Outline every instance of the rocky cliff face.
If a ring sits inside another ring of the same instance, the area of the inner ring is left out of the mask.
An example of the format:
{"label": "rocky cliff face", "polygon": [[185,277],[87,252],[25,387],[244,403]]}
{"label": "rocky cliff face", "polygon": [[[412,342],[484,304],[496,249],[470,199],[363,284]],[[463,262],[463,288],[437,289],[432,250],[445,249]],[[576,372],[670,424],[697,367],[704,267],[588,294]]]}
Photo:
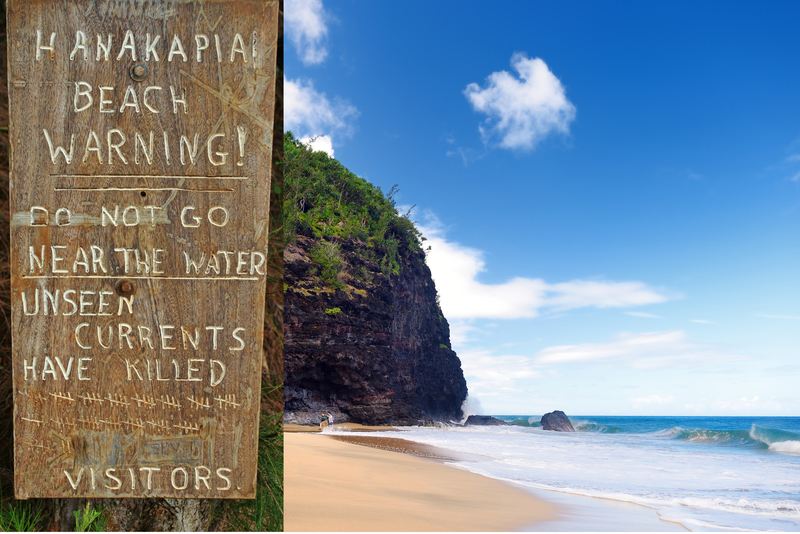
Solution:
{"label": "rocky cliff face", "polygon": [[296,243],[286,246],[284,254],[285,308],[284,312],[285,356],[285,422],[319,423],[321,410],[333,412],[337,422],[351,421],[368,424],[413,424],[423,421],[456,419],[461,417],[461,405],[468,393],[458,357],[450,348],[449,327],[436,302],[436,291],[422,252],[404,251],[399,274],[383,274],[378,263],[365,258],[381,258],[382,250],[359,241],[333,238],[345,263],[338,277],[342,290],[326,286],[317,275],[320,268],[308,255],[317,242],[308,236],[298,235]]}

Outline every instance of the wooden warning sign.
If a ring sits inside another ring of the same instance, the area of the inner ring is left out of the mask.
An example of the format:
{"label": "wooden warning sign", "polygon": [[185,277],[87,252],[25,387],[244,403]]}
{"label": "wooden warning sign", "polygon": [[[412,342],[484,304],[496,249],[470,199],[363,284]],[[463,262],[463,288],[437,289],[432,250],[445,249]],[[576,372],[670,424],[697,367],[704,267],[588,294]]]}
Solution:
{"label": "wooden warning sign", "polygon": [[11,160],[13,375],[14,384],[15,482],[17,498],[62,497],[109,497],[254,498],[255,492],[257,444],[278,21],[278,0],[8,0],[8,26]]}

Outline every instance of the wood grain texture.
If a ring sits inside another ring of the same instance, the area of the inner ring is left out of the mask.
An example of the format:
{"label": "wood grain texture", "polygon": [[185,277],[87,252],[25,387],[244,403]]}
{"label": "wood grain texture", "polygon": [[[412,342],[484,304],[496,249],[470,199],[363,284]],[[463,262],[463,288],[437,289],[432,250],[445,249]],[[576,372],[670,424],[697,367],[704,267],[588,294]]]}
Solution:
{"label": "wood grain texture", "polygon": [[16,498],[104,497],[254,498],[256,462],[274,103],[278,3],[261,0],[8,0],[8,24],[11,160],[11,236],[15,457]]}

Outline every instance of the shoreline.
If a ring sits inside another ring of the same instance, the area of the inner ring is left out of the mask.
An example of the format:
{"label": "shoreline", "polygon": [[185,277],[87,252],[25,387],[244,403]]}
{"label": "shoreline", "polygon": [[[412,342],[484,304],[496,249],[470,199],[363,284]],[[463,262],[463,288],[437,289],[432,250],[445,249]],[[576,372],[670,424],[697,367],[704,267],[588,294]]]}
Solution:
{"label": "shoreline", "polygon": [[[396,438],[348,435],[350,431],[363,432],[361,425],[349,424],[341,432],[321,434],[334,439],[324,441],[341,443],[346,447],[387,452],[396,457],[385,460],[391,463],[404,456],[420,458],[429,466],[426,470],[438,468],[468,474],[474,485],[498,484],[507,491],[512,490],[518,500],[521,494],[531,499],[540,510],[543,506],[550,516],[537,515],[532,521],[521,516],[516,524],[485,524],[481,527],[475,524],[457,527],[447,521],[416,528],[405,525],[393,526],[389,520],[382,520],[375,524],[359,527],[346,520],[340,528],[339,521],[294,528],[288,518],[285,530],[419,530],[442,531],[465,530],[510,530],[539,532],[546,531],[662,531],[687,532],[687,528],[680,524],[661,520],[656,509],[638,504],[528,487],[509,481],[487,477],[451,463],[457,461],[476,461],[475,455],[467,455],[446,449],[422,444],[400,438],[402,431],[392,427],[372,427],[369,431],[396,431],[400,435]],[[290,486],[289,451],[287,447],[286,498],[287,519],[291,513],[290,500],[294,499]],[[477,510],[472,506],[455,509],[459,513],[473,515]],[[357,466],[365,459],[360,457],[367,452],[359,453],[351,451]],[[483,514],[500,515],[497,509],[481,510]],[[339,480],[331,480],[328,489],[337,488]],[[304,432],[303,428],[291,428],[286,431],[293,433]],[[305,427],[305,432],[314,432],[314,427]],[[396,506],[405,509],[406,504],[397,502]],[[406,488],[396,487],[397,491],[407,492]],[[497,521],[506,521],[509,517],[503,517]],[[517,507],[525,505],[515,501]],[[511,513],[518,511],[512,506]],[[389,488],[383,488],[391,491],[393,480]],[[358,482],[363,486],[364,479]],[[362,513],[354,510],[355,515]],[[440,514],[438,510],[432,513]],[[328,497],[322,496],[323,501]]]}
{"label": "shoreline", "polygon": [[662,520],[656,509],[640,504],[555,491],[518,486],[541,499],[559,506],[561,511],[557,519],[526,527],[524,531],[537,532],[691,532],[688,528],[679,523]]}
{"label": "shoreline", "polygon": [[520,488],[498,480],[446,465],[440,460],[350,443],[306,433],[290,432],[285,434],[284,527],[286,531],[499,531],[520,530],[555,518],[559,506],[540,499]]}

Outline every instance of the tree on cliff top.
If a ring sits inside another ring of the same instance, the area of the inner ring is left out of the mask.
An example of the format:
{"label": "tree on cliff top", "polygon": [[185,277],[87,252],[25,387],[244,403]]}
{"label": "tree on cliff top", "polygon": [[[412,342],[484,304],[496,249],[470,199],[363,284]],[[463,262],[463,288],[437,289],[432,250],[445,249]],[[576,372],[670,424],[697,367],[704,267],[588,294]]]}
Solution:
{"label": "tree on cliff top", "polygon": [[401,259],[410,253],[421,250],[421,243],[424,239],[407,215],[398,214],[393,197],[398,190],[396,185],[386,195],[377,187],[352,173],[335,159],[322,152],[315,152],[293,137],[292,132],[286,132],[284,139],[285,162],[284,227],[286,245],[294,242],[298,233],[319,239],[335,240],[335,238],[362,240],[368,248],[380,247],[384,251],[377,259],[386,274],[390,272],[398,273],[401,269]]}

